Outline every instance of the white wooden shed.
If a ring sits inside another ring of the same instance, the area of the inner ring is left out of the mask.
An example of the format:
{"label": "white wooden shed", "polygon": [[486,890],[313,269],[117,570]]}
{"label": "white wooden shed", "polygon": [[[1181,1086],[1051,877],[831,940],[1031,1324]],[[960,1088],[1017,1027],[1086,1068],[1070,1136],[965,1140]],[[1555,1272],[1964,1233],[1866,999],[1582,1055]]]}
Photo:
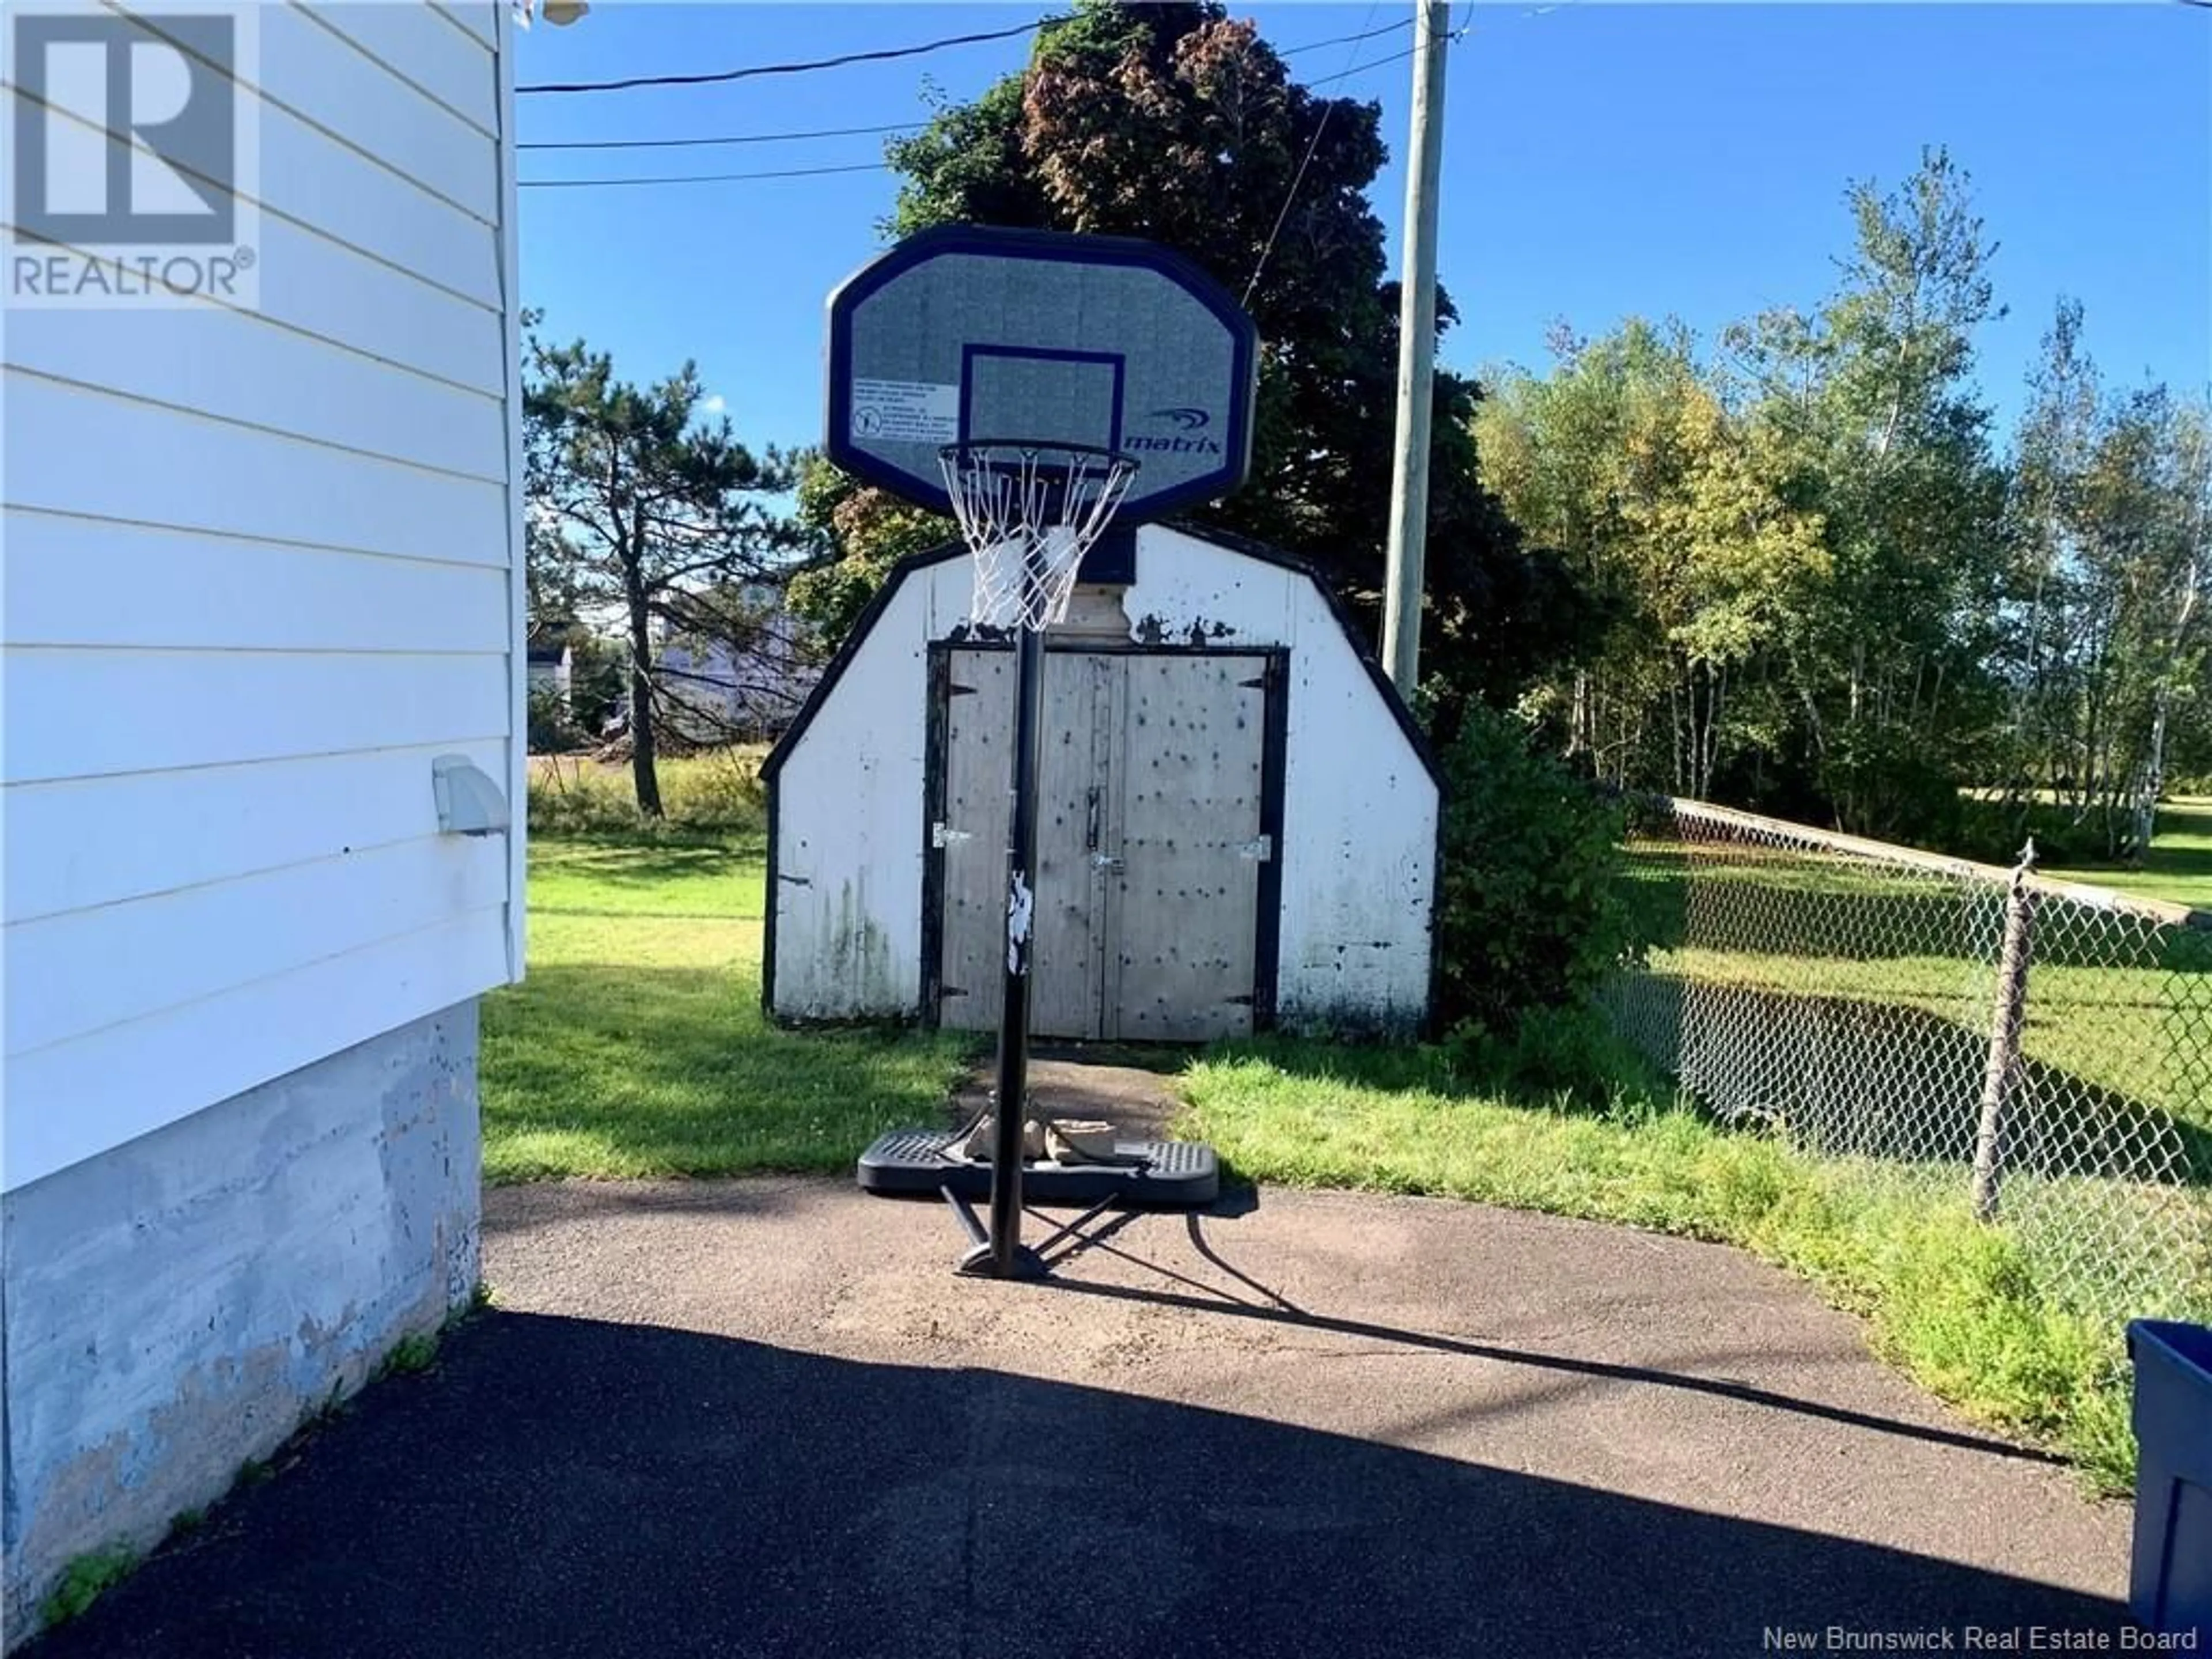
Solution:
{"label": "white wooden shed", "polygon": [[[90,1551],[151,1545],[177,1511],[205,1503],[409,1332],[430,1329],[471,1295],[478,1272],[477,997],[523,971],[525,674],[512,9],[506,3],[9,6],[9,116],[46,123],[46,167],[14,171],[5,294],[4,613],[5,1341],[0,1345],[5,1505],[0,1620],[18,1638],[65,1563]],[[214,274],[188,297],[135,287],[112,233],[27,237],[34,190],[86,222],[204,198],[221,207],[228,238],[161,268]],[[169,129],[123,125],[134,74],[191,112]],[[145,134],[183,133],[239,170],[207,177],[205,155],[161,152]]]}
{"label": "white wooden shed", "polygon": [[[1267,1029],[1402,1030],[1419,1025],[1428,1012],[1440,795],[1437,772],[1416,725],[1323,584],[1297,559],[1219,534],[1152,524],[1138,530],[1115,574],[1131,580],[1080,587],[1069,619],[1048,636],[1032,1027],[1037,1036],[1084,1039],[1200,1041]],[[786,1023],[908,1018],[955,1029],[994,1030],[998,1021],[1013,661],[1008,645],[969,629],[972,561],[957,544],[897,566],[766,766],[771,838],[763,1000]]]}

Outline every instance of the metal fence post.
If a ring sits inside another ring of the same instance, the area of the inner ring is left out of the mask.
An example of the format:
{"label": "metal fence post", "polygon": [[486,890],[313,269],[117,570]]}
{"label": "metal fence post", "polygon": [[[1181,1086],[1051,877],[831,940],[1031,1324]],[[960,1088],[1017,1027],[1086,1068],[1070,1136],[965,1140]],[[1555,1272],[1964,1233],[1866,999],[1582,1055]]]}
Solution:
{"label": "metal fence post", "polygon": [[1998,963],[1995,1005],[1972,1177],[1972,1201],[1976,1219],[1986,1222],[1995,1219],[1998,1206],[2004,1123],[2008,1097],[2017,1072],[2025,1016],[2035,894],[2030,880],[2036,866],[2036,853],[2032,837],[2022,851],[2008,886],[2002,940]]}

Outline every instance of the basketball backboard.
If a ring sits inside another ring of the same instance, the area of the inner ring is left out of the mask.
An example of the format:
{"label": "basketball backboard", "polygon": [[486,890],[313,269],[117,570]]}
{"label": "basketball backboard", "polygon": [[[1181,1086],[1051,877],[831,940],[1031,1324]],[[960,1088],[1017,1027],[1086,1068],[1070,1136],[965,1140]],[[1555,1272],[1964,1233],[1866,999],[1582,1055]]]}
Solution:
{"label": "basketball backboard", "polygon": [[1239,306],[1198,266],[1170,249],[1134,239],[951,226],[909,237],[855,274],[830,297],[826,448],[833,462],[871,482],[943,514],[951,510],[939,452],[954,443],[1078,444],[1131,454],[1139,465],[1114,520],[1128,526],[1235,490],[1249,475],[1257,356],[1255,328]]}

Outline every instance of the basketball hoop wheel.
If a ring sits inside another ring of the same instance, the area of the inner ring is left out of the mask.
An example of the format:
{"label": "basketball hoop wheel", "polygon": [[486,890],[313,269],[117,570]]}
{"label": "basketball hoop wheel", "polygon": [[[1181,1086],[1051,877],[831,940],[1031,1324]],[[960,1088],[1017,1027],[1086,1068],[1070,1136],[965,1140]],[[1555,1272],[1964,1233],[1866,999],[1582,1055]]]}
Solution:
{"label": "basketball hoop wheel", "polygon": [[938,453],[946,491],[964,539],[974,553],[975,570],[971,621],[988,625],[1040,630],[1065,617],[1084,555],[1114,517],[1139,467],[1133,456],[1079,444],[973,441],[942,446]]}

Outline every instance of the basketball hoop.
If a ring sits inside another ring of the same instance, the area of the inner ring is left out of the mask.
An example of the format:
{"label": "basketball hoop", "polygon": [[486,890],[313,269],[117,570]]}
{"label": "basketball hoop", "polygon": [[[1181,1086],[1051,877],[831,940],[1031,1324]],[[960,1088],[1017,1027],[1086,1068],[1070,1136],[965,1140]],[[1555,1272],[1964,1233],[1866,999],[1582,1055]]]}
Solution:
{"label": "basketball hoop", "polygon": [[[1004,756],[1006,816],[999,1041],[992,1122],[961,1135],[895,1131],[860,1158],[860,1183],[871,1191],[935,1190],[950,1201],[971,1243],[961,1271],[1009,1279],[1043,1273],[1043,1259],[1020,1239],[1027,1164],[1044,1191],[1086,1202],[1205,1202],[1218,1188],[1214,1153],[1196,1142],[1120,1142],[1063,1124],[1057,1153],[1029,1145],[1029,1039],[1038,921],[1079,876],[1039,864],[1048,628],[1066,617],[1084,559],[1112,523],[1133,527],[1235,491],[1250,474],[1259,339],[1243,308],[1194,262],[1146,241],[972,226],[943,226],[908,238],[848,279],[830,298],[824,450],[840,468],[930,511],[955,517],[974,561],[972,621],[993,635],[965,644],[1010,657],[1014,708]],[[1101,582],[1133,582],[1133,537],[1121,562],[1094,562]],[[988,1173],[988,1230],[968,1204],[983,1173]],[[1172,568],[1173,550],[1160,548],[1158,568]]]}
{"label": "basketball hoop", "polygon": [[1139,463],[1126,454],[1083,444],[971,441],[943,446],[938,453],[948,496],[962,532],[975,557],[973,622],[1040,630],[1065,617],[1083,556],[1109,522],[1137,473]]}

